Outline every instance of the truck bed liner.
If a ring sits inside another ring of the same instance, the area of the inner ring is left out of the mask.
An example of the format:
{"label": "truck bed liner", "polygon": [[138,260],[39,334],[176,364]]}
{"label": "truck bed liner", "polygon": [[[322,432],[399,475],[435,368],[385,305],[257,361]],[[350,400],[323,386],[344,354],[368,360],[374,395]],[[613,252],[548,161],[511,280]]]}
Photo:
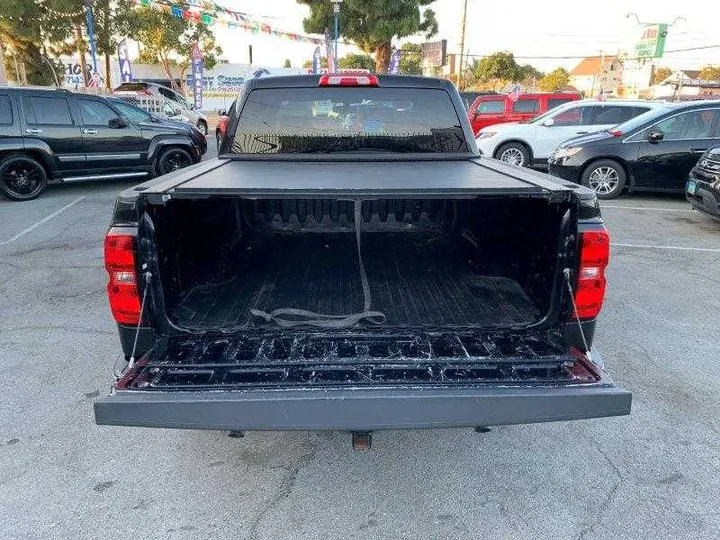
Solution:
{"label": "truck bed liner", "polygon": [[[411,242],[403,233],[363,234],[363,256],[371,291],[373,309],[383,311],[387,317],[386,327],[510,327],[530,324],[540,316],[539,310],[517,282],[507,277],[484,276],[473,273],[454,243],[442,240],[442,236],[419,235]],[[318,234],[280,235],[269,235],[241,253],[236,277],[222,283],[192,288],[171,314],[171,318],[182,327],[197,330],[253,326],[250,309],[269,310],[289,307],[336,315],[354,313],[362,309],[363,296],[359,274],[354,237]],[[323,252],[330,253],[332,257],[322,257]]]}

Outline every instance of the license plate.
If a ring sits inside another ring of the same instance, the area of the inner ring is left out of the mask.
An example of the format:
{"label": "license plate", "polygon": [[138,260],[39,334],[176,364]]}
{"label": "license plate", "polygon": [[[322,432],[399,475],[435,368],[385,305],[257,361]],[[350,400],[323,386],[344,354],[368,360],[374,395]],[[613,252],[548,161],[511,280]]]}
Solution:
{"label": "license plate", "polygon": [[691,179],[687,181],[686,190],[688,194],[693,195],[695,194],[697,186],[697,182],[696,181]]}

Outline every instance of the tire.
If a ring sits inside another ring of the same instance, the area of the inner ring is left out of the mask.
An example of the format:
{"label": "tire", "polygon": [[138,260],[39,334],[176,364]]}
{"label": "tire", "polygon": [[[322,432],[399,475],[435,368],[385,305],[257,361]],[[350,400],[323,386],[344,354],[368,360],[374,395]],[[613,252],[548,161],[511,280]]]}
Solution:
{"label": "tire", "polygon": [[27,201],[37,198],[45,189],[47,185],[47,174],[42,164],[31,157],[23,154],[12,154],[0,160],[0,192],[10,200],[19,201]]}
{"label": "tire", "polygon": [[217,148],[218,152],[219,152],[222,140],[222,137],[220,132],[218,131],[216,131],[216,138]]}
{"label": "tire", "polygon": [[495,158],[509,165],[521,167],[526,167],[530,165],[530,154],[527,148],[522,143],[505,143],[495,152]]}
{"label": "tire", "polygon": [[581,184],[593,190],[599,199],[612,199],[620,195],[623,191],[626,185],[627,175],[621,164],[614,160],[610,159],[602,159],[591,163],[584,171],[581,180]]}
{"label": "tire", "polygon": [[190,154],[182,148],[178,147],[169,147],[171,148],[164,149],[158,159],[156,170],[157,176],[170,173],[184,168],[193,164],[193,160]]}
{"label": "tire", "polygon": [[206,122],[202,120],[199,120],[196,125],[196,126],[206,137],[208,134],[208,126]]}

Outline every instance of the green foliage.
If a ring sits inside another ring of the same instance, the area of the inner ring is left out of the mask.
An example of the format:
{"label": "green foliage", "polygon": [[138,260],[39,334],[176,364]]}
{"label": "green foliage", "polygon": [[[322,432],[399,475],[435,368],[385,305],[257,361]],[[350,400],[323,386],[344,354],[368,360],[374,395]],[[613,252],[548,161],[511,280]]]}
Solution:
{"label": "green foliage", "polygon": [[158,10],[145,6],[137,8],[130,0],[121,0],[117,11],[122,14],[118,22],[119,32],[141,42],[143,46],[142,56],[144,60],[153,59],[161,64],[166,75],[175,87],[175,78],[172,73],[171,66],[176,63],[180,68],[181,85],[184,79],[184,75],[190,64],[190,55],[192,44],[198,43],[203,53],[204,67],[209,70],[215,65],[222,50],[216,46],[214,34],[206,24],[173,16],[171,12]]}
{"label": "green foliage", "polygon": [[285,59],[283,67],[286,68],[290,68],[292,67],[290,59]]}
{"label": "green foliage", "polygon": [[474,77],[478,82],[489,84],[493,90],[498,90],[509,83],[518,83],[539,72],[529,65],[522,66],[517,63],[512,52],[503,51],[505,52],[497,52],[480,60],[473,65],[472,70]]}
{"label": "green foliage", "polygon": [[343,57],[338,60],[338,67],[342,69],[366,69],[372,71],[375,69],[375,62],[370,55],[356,54],[352,53]]}
{"label": "green foliage", "polygon": [[41,3],[34,0],[14,0],[10,2],[4,2],[0,11],[0,41],[3,51],[7,50],[11,53],[11,57],[5,57],[6,75],[12,80],[16,79],[15,59],[17,62],[21,80],[24,71],[27,84],[46,85],[55,85],[53,70],[58,77],[62,77],[62,69],[50,58],[64,51],[66,47],[64,42],[72,37],[74,24],[83,20],[84,16],[80,8],[82,4],[76,0],[48,0]]}
{"label": "green foliage", "polygon": [[406,43],[401,46],[400,67],[400,74],[409,75],[423,75],[422,62],[422,49],[421,45],[412,43]]}
{"label": "green foliage", "polygon": [[[352,40],[366,53],[375,53],[375,71],[379,73],[387,73],[392,49],[392,39],[423,33],[429,38],[437,33],[438,25],[434,11],[429,9],[420,10],[435,0],[344,0],[341,6],[339,18],[341,36]],[[309,6],[311,11],[309,17],[303,21],[305,31],[320,34],[324,33],[325,29],[333,28],[334,17],[332,3],[327,0],[297,0],[298,2]]]}
{"label": "green foliage", "polygon": [[547,92],[553,92],[561,89],[569,84],[569,74],[567,70],[561,67],[559,67],[545,75],[538,83],[540,90]]}
{"label": "green foliage", "polygon": [[654,69],[653,74],[652,85],[660,84],[663,81],[672,75],[673,71],[667,67],[658,67]]}
{"label": "green foliage", "polygon": [[707,81],[720,81],[720,66],[708,65],[703,67],[698,77],[700,80]]}

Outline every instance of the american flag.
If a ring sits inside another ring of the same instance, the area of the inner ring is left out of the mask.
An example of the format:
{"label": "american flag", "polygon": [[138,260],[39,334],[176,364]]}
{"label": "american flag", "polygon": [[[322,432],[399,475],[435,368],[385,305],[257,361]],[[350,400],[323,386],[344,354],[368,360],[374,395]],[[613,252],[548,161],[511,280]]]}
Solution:
{"label": "american flag", "polygon": [[520,95],[520,85],[515,84],[517,85],[514,85],[511,91],[508,95],[508,97],[513,103],[517,101]]}

